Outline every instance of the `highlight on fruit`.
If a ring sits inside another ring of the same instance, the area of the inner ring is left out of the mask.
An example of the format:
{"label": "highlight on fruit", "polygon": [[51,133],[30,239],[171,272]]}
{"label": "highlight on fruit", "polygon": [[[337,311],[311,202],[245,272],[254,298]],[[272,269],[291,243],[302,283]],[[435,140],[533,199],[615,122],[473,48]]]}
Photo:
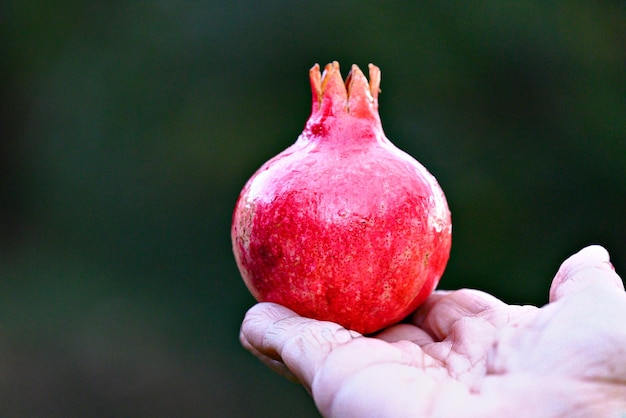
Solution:
{"label": "highlight on fruit", "polygon": [[302,132],[292,145],[262,165],[245,184],[237,200],[232,219],[231,236],[235,260],[245,284],[256,300],[274,302],[290,308],[302,316],[331,321],[364,334],[372,333],[400,321],[423,303],[439,283],[450,255],[452,226],[450,213],[445,196],[434,176],[411,156],[397,148],[384,134],[378,111],[381,72],[374,64],[369,64],[369,82],[358,66],[353,65],[344,82],[337,61],[325,66],[323,74],[317,64],[309,71],[312,94],[312,110]]}

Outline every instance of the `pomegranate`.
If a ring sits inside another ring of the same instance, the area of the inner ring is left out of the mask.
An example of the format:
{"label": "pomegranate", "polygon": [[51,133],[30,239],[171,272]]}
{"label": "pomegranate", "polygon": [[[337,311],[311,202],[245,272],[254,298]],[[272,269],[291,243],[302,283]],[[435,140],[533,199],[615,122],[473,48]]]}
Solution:
{"label": "pomegranate", "polygon": [[384,134],[378,112],[380,69],[369,64],[369,83],[359,68],[354,64],[344,84],[337,61],[325,66],[323,75],[317,63],[309,72],[313,98],[312,111],[303,131],[294,144],[262,165],[242,189],[234,210],[231,233],[234,255],[245,284],[257,301],[271,301],[287,307],[303,316],[335,322],[364,334],[374,332],[399,321],[422,304],[439,282],[449,257],[451,242],[451,217],[444,194],[434,177],[417,161],[393,145]]}

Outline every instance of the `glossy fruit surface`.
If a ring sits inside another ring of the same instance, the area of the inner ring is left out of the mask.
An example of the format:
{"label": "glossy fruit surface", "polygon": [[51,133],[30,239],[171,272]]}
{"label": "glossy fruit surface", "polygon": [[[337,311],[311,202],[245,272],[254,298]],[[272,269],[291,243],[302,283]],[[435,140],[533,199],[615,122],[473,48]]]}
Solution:
{"label": "glossy fruit surface", "polygon": [[372,333],[402,319],[421,304],[437,286],[448,260],[451,244],[451,218],[444,194],[436,180],[420,163],[396,147],[385,137],[378,113],[380,70],[370,63],[370,81],[354,64],[344,84],[337,62],[326,65],[323,75],[317,64],[309,71],[313,96],[312,111],[303,131],[294,144],[264,164],[248,181],[241,192],[233,213],[231,235],[235,259],[247,287],[257,300],[276,302],[293,310],[303,316],[332,321],[362,333]]}

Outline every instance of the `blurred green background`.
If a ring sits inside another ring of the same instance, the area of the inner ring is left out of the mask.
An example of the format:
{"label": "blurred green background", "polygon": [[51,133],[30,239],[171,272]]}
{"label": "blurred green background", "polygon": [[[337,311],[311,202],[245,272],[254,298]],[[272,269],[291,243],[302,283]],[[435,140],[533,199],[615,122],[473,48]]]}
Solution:
{"label": "blurred green background", "polygon": [[626,4],[622,1],[478,1],[400,2],[356,1],[85,1],[7,0],[0,7],[0,404],[3,417],[97,417],[318,416],[305,390],[274,375],[238,345],[238,329],[246,309],[254,303],[241,280],[231,253],[229,230],[232,207],[244,182],[263,162],[295,141],[310,111],[309,67],[338,59],[345,75],[351,64],[376,63],[382,70],[381,118],[388,138],[422,162],[440,180],[453,214],[453,251],[440,288],[472,287],[486,290],[511,303],[545,304],[551,278],[562,260],[588,243],[599,243],[610,249],[616,269],[626,274],[626,173]]}

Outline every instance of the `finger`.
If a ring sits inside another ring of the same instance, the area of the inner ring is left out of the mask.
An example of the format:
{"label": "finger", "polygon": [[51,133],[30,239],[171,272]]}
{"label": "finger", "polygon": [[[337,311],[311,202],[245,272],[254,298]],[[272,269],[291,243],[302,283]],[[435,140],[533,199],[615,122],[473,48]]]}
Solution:
{"label": "finger", "polygon": [[314,377],[327,355],[335,348],[362,335],[356,332],[348,330],[335,323],[315,320],[299,316],[294,312],[277,304],[267,303],[259,303],[249,310],[242,325],[242,334],[249,345],[266,358],[274,361],[267,364],[282,374],[280,366],[273,362],[283,363],[293,375],[309,389]]}
{"label": "finger", "polygon": [[240,341],[243,347],[249,351],[265,364],[271,369],[280,375],[286,378],[291,381],[295,382],[299,382],[299,381],[281,360],[277,360],[269,357],[259,351],[247,340],[246,336],[243,331],[240,334]]}
{"label": "finger", "polygon": [[549,300],[553,302],[591,287],[603,287],[613,291],[624,292],[624,283],[612,266],[609,255],[606,249],[598,245],[594,245],[584,248],[563,262],[555,276],[551,285]]}
{"label": "finger", "polygon": [[251,347],[258,353],[274,360],[281,360],[280,355],[271,347],[266,347],[264,343],[266,331],[271,325],[278,321],[293,317],[300,317],[296,313],[289,309],[277,304],[271,303],[258,303],[249,309],[244,318],[241,328],[241,334],[248,345],[246,348]]}
{"label": "finger", "polygon": [[390,343],[401,341],[409,341],[421,346],[434,342],[433,337],[423,330],[411,324],[401,323],[388,328],[375,335],[374,337]]}
{"label": "finger", "polygon": [[451,292],[436,292],[427,300],[425,304],[416,311],[412,318],[412,322],[434,337],[435,339],[440,341],[449,336],[452,330],[454,323],[463,318],[476,316],[494,308],[506,306],[506,304],[498,299],[484,292],[470,289],[462,289]]}

